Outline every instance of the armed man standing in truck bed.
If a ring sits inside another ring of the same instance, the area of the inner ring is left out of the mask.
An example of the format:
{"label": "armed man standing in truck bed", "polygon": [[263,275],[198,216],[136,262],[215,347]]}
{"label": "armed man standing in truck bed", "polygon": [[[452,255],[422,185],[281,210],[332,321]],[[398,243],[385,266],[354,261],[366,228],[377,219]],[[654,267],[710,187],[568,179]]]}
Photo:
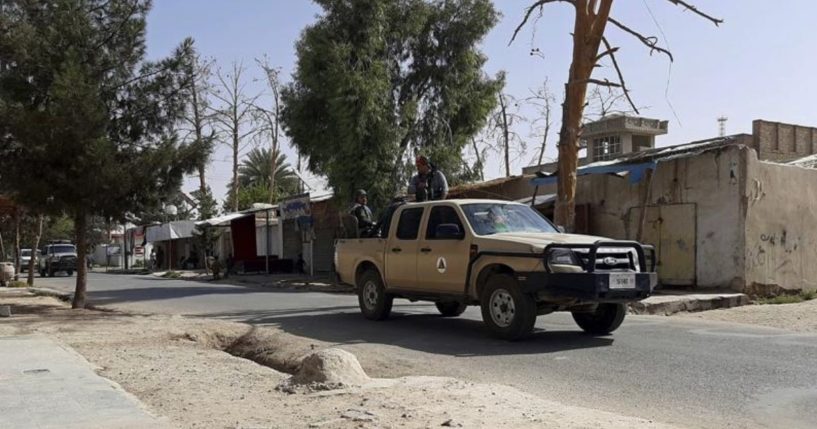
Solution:
{"label": "armed man standing in truck bed", "polygon": [[414,195],[417,202],[428,201],[442,200],[446,199],[448,192],[448,184],[445,175],[434,166],[427,157],[423,155],[418,155],[415,162],[418,173],[411,178],[408,189],[409,195]]}

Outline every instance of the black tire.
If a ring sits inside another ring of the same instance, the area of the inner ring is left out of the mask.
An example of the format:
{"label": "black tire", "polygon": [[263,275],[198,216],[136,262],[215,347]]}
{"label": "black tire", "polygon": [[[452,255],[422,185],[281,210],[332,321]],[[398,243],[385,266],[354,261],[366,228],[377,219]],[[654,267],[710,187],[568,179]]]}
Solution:
{"label": "black tire", "polygon": [[359,302],[359,306],[363,315],[370,320],[384,320],[389,316],[393,303],[393,296],[387,294],[381,278],[378,272],[373,270],[368,270],[360,276],[357,287]]}
{"label": "black tire", "polygon": [[71,270],[69,270],[65,273],[67,273],[67,277],[68,275],[69,277],[73,275],[73,271]]}
{"label": "black tire", "polygon": [[521,292],[515,278],[508,274],[494,274],[488,278],[481,295],[481,306],[483,322],[495,337],[510,340],[518,340],[529,336],[533,330],[537,314],[536,302],[532,295]]}
{"label": "black tire", "polygon": [[40,270],[39,273],[40,277],[46,277],[46,272],[44,270]]}
{"label": "black tire", "polygon": [[462,314],[465,310],[467,306],[463,303],[453,301],[451,302],[439,302],[435,303],[436,307],[440,313],[444,317],[456,317]]}
{"label": "black tire", "polygon": [[578,326],[587,333],[594,335],[606,335],[611,333],[617,329],[622,323],[625,317],[627,309],[625,304],[602,303],[598,305],[597,309],[593,312],[589,313],[583,312],[576,312],[572,313],[574,319]]}

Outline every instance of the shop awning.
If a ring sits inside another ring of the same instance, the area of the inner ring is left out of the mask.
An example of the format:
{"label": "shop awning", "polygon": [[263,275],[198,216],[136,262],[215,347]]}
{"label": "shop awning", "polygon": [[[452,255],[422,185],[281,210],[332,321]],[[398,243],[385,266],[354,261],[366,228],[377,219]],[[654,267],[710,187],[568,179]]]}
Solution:
{"label": "shop awning", "polygon": [[146,227],[146,242],[152,242],[165,241],[192,237],[192,233],[195,228],[195,222],[186,220],[184,221],[175,221]]}

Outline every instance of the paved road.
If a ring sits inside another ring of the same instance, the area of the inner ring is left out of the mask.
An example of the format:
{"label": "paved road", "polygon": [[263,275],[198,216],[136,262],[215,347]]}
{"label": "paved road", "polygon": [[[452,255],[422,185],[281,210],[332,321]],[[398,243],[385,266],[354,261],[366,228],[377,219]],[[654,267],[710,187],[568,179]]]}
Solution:
{"label": "paved road", "polygon": [[[568,315],[556,314],[538,318],[534,337],[524,342],[510,343],[485,337],[478,308],[472,307],[461,318],[445,319],[438,316],[433,306],[421,303],[395,302],[394,316],[386,322],[369,322],[360,316],[354,296],[261,289],[134,276],[91,274],[89,285],[91,303],[132,311],[197,315],[276,326],[290,333],[339,344],[358,354],[365,367],[369,355],[388,356],[393,363],[388,369],[366,368],[374,376],[417,374],[444,375],[511,385],[548,399],[681,425],[699,427],[758,427],[817,428],[817,336],[742,325],[652,316],[629,316],[622,327],[611,337],[592,337],[581,334]],[[38,279],[38,285],[69,291],[73,289],[73,278]]]}

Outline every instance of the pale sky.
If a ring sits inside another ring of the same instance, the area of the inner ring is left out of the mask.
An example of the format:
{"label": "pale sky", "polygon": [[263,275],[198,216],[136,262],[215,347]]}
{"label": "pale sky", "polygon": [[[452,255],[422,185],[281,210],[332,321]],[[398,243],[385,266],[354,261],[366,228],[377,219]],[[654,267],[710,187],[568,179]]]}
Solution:
{"label": "pale sky", "polygon": [[[817,99],[817,54],[817,33],[814,29],[817,2],[810,0],[687,0],[703,10],[726,21],[719,28],[666,0],[616,0],[613,9],[614,18],[647,35],[655,35],[674,53],[675,61],[671,65],[665,56],[654,54],[632,37],[615,28],[608,28],[606,35],[612,44],[622,47],[617,56],[633,97],[643,116],[670,120],[669,134],[656,139],[659,146],[678,144],[717,136],[718,131],[717,116],[728,116],[727,134],[751,132],[751,120],[760,118],[796,124],[817,126],[814,104]],[[147,46],[150,59],[165,56],[186,36],[193,37],[200,52],[226,68],[234,61],[243,61],[248,68],[249,80],[260,80],[262,76],[253,59],[267,55],[271,63],[282,68],[284,80],[288,81],[296,61],[294,45],[302,29],[314,21],[319,8],[309,0],[154,0],[154,6],[148,18]],[[492,75],[501,69],[507,72],[506,93],[522,99],[546,79],[557,100],[555,115],[559,117],[562,92],[570,61],[570,34],[573,20],[571,6],[557,3],[547,6],[534,34],[530,25],[509,48],[508,42],[529,0],[494,0],[495,5],[502,14],[501,21],[487,36],[482,47],[489,59],[485,71]],[[216,197],[222,198],[231,175],[229,149],[224,144],[217,149],[207,176]],[[531,163],[537,139],[529,136],[528,125],[522,125],[517,131],[530,142],[528,153],[515,161],[511,174],[519,174],[521,167]],[[497,155],[486,165],[486,179],[505,174]],[[551,136],[546,156],[555,157],[556,128]],[[186,191],[194,190],[198,181],[190,179],[185,186]],[[544,58],[529,55],[531,47],[539,48]],[[259,91],[264,89],[262,82],[255,82],[249,88]],[[610,76],[608,70],[599,70],[598,76]],[[284,151],[293,160],[291,147]]]}

